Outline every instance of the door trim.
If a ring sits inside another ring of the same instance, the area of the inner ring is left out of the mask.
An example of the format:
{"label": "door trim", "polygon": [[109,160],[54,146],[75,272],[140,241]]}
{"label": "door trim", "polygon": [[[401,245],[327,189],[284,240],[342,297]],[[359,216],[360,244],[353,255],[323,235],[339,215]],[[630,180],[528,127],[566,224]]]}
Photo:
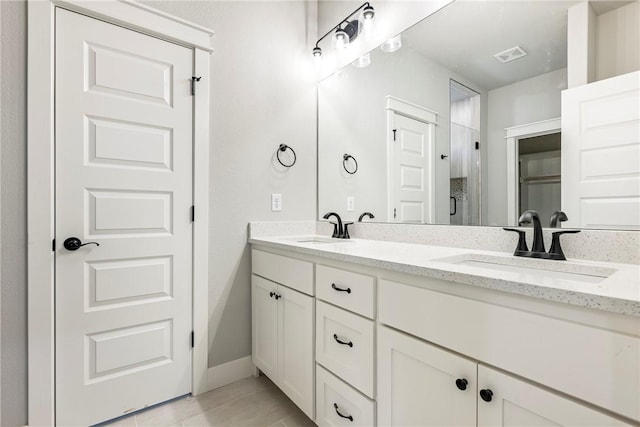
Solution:
{"label": "door trim", "polygon": [[204,95],[194,97],[193,122],[194,166],[193,175],[193,196],[198,215],[193,228],[193,325],[195,336],[192,358],[192,391],[194,395],[208,391],[208,291],[209,151],[210,70],[209,59],[212,31],[140,4],[126,0],[99,2],[49,0],[45,1],[29,1],[28,6],[27,174],[28,274],[28,425],[55,425],[55,364],[54,255],[52,241],[55,235],[54,200],[55,183],[54,152],[54,76],[55,8],[60,7],[194,49],[194,73],[202,78],[198,84],[198,91]]}
{"label": "door trim", "polygon": [[518,226],[518,219],[520,214],[518,211],[519,185],[517,185],[518,179],[518,159],[519,155],[518,142],[521,139],[561,132],[561,122],[560,118],[552,119],[505,128],[505,133],[507,160],[507,224],[510,226]]}

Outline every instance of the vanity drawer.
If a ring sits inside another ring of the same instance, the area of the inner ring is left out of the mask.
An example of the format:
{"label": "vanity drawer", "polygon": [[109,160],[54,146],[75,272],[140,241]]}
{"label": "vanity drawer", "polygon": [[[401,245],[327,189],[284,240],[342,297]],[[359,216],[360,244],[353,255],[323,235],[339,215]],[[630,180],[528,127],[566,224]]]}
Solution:
{"label": "vanity drawer", "polygon": [[318,365],[316,369],[316,424],[321,427],[328,426],[365,426],[369,427],[375,425],[375,403],[358,392],[322,367]]}
{"label": "vanity drawer", "polygon": [[374,296],[375,294],[374,279],[373,277],[321,265],[317,265],[316,270],[316,296],[321,299],[372,319],[374,318],[375,308]]}
{"label": "vanity drawer", "polygon": [[313,264],[308,262],[255,249],[252,252],[252,273],[262,277],[312,296],[314,295],[313,288]]}
{"label": "vanity drawer", "polygon": [[316,300],[316,361],[368,396],[373,398],[374,352],[374,323],[369,320],[322,302]]}
{"label": "vanity drawer", "polygon": [[478,301],[404,284],[381,280],[379,287],[379,316],[380,322],[475,359],[494,366],[636,420],[640,420],[640,338],[612,331]]}

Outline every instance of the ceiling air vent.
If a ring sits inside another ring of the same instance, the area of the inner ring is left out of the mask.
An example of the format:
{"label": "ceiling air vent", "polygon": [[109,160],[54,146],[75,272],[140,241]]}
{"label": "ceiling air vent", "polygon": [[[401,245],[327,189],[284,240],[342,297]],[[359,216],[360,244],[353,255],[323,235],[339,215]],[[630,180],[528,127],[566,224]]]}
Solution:
{"label": "ceiling air vent", "polygon": [[499,61],[503,63],[507,63],[523,57],[528,54],[519,46],[514,46],[516,47],[511,48],[499,53],[495,54],[494,57]]}

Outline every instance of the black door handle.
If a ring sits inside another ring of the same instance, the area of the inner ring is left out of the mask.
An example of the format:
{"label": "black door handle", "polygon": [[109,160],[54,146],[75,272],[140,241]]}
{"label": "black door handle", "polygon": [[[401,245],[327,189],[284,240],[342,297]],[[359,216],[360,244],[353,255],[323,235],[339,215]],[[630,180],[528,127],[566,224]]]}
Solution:
{"label": "black door handle", "polygon": [[99,243],[95,242],[88,242],[83,244],[81,240],[79,238],[75,237],[68,237],[63,243],[64,248],[70,251],[75,251],[79,249],[81,247],[86,245],[95,244],[96,246],[100,246]]}

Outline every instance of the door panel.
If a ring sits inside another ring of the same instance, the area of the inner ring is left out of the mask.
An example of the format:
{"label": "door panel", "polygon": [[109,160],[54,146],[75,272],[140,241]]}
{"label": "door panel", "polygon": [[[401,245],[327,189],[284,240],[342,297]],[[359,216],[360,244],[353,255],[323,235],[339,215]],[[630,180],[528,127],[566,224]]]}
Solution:
{"label": "door panel", "polygon": [[562,91],[562,158],[561,207],[569,216],[566,227],[623,229],[640,229],[640,71]]}
{"label": "door panel", "polygon": [[[380,426],[422,426],[455,427],[476,425],[476,363],[385,327],[378,327],[378,422]],[[455,384],[458,379],[466,379],[466,390],[459,390]]]}
{"label": "door panel", "polygon": [[312,419],[314,418],[314,386],[313,323],[314,312],[313,307],[313,298],[283,286],[278,286],[278,293],[281,297],[278,301],[279,347],[279,379],[278,384],[291,399],[297,405]]}
{"label": "door panel", "polygon": [[253,363],[269,377],[276,380],[278,373],[278,300],[274,299],[274,295],[277,291],[277,284],[253,274],[252,277],[252,306],[253,338],[252,336],[253,347],[252,351]]}
{"label": "door panel", "polygon": [[[191,392],[192,268],[192,225],[189,217],[192,200],[192,100],[190,89],[194,51],[71,12],[57,8],[56,13],[56,289],[56,422],[60,425],[84,425],[97,423]],[[62,248],[62,241],[71,236],[98,243],[70,251]]]}
{"label": "door panel", "polygon": [[432,125],[397,114],[393,114],[393,124],[396,134],[393,150],[393,162],[391,166],[391,192],[392,212],[391,216],[394,222],[414,223],[428,223],[433,222],[434,202],[434,143]]}
{"label": "door panel", "polygon": [[631,426],[614,418],[556,394],[482,365],[478,365],[478,389],[491,390],[492,394],[491,398],[488,402],[478,398],[478,427],[502,426],[506,427],[529,426]]}

